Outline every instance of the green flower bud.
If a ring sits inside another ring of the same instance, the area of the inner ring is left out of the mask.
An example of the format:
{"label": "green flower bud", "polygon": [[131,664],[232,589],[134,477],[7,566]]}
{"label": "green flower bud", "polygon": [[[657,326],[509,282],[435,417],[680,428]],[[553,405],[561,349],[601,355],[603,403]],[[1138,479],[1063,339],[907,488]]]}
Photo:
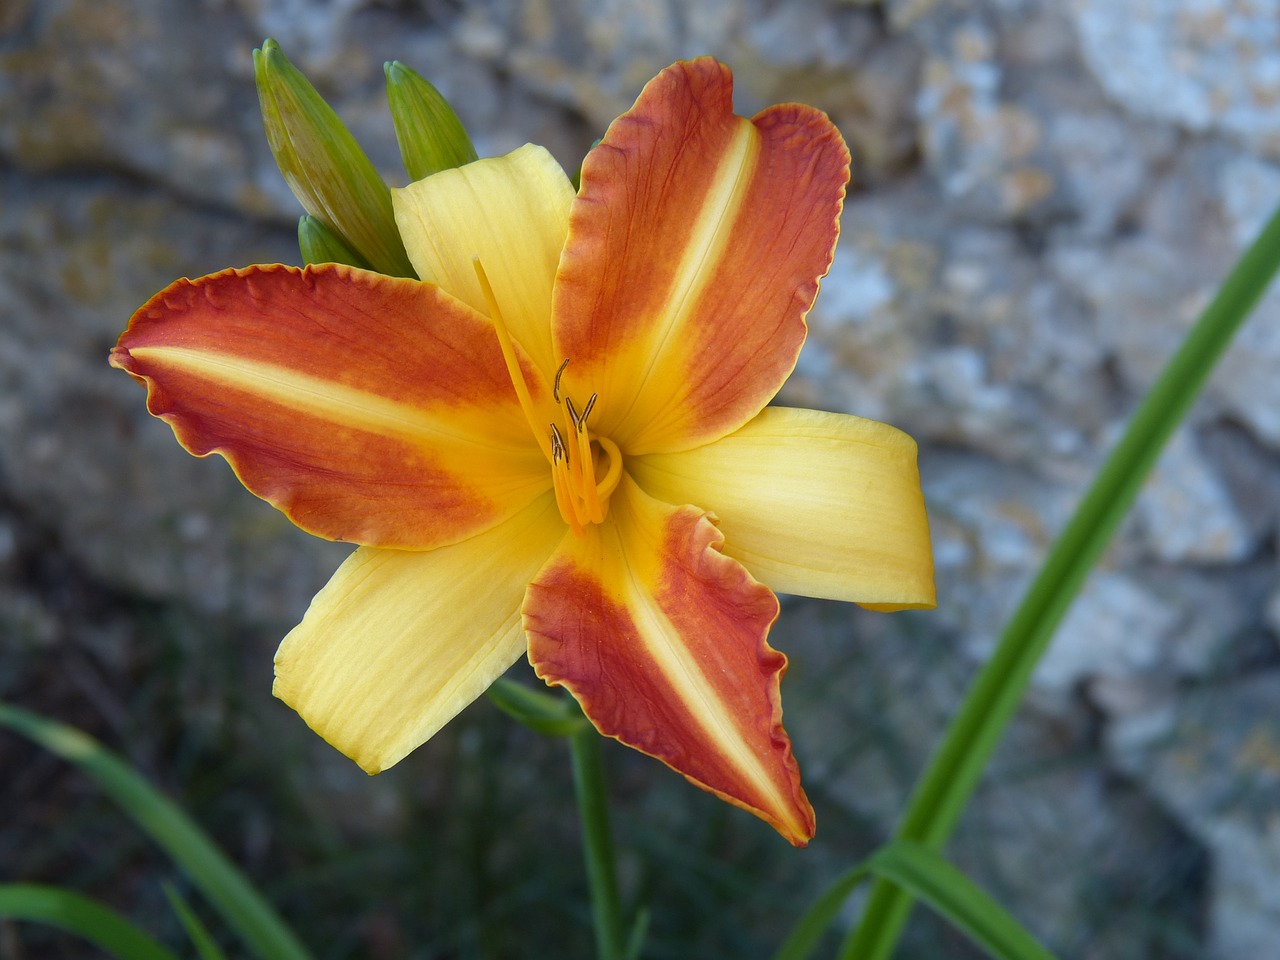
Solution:
{"label": "green flower bud", "polygon": [[398,61],[384,63],[388,99],[404,165],[410,179],[416,181],[439,171],[456,167],[477,160],[477,154],[460,120],[447,101],[431,83]]}
{"label": "green flower bud", "polygon": [[368,263],[349,249],[337,235],[316,218],[306,214],[298,220],[298,242],[304,264],[329,263],[339,263],[368,269]]}
{"label": "green flower bud", "polygon": [[389,189],[343,123],[304,76],[286,58],[275,41],[268,39],[253,55],[259,98],[268,142],[287,183],[304,208],[374,270],[393,276],[415,276],[396,228]]}

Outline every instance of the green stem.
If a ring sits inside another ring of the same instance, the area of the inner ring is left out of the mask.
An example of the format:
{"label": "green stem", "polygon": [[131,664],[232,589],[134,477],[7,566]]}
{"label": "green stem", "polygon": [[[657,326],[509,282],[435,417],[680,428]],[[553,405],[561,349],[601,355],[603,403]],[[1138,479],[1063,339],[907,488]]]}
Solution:
{"label": "green stem", "polygon": [[[1059,622],[1135,498],[1164,445],[1191,406],[1218,359],[1280,267],[1280,214],[1278,210],[1236,265],[1145,398],[1126,430],[1053,548],[1005,630],[993,656],[979,674],[913,794],[896,836],[938,852],[945,846]],[[840,955],[843,960],[885,960],[895,948],[913,900],[890,883],[877,880],[860,923],[845,942]]]}
{"label": "green stem", "polygon": [[592,906],[598,960],[623,960],[625,953],[624,938],[614,856],[600,746],[600,734],[588,725],[569,738],[573,765],[575,789],[583,830],[584,854]]}

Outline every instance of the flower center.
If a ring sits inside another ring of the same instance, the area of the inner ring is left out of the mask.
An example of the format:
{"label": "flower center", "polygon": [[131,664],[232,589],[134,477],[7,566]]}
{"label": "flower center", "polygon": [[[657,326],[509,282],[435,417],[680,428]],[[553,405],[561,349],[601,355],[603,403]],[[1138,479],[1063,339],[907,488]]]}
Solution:
{"label": "flower center", "polygon": [[566,358],[557,371],[553,388],[553,397],[562,416],[563,432],[554,422],[550,424],[553,482],[558,506],[562,515],[578,537],[587,523],[598,523],[603,520],[609,497],[621,479],[622,457],[618,446],[606,437],[592,437],[586,423],[599,395],[593,392],[580,414],[568,395],[561,396],[560,379],[569,362]]}
{"label": "flower center", "polygon": [[506,366],[522,410],[538,444],[550,464],[556,501],[562,517],[576,536],[581,537],[588,524],[601,522],[607,512],[609,498],[622,478],[622,454],[617,445],[606,437],[591,435],[587,421],[599,397],[594,392],[579,412],[571,398],[561,392],[561,379],[570,360],[564,359],[555,375],[552,392],[561,423],[551,422],[548,429],[541,428],[509,331],[502,317],[490,284],[478,257],[473,257],[473,264],[494,325]]}

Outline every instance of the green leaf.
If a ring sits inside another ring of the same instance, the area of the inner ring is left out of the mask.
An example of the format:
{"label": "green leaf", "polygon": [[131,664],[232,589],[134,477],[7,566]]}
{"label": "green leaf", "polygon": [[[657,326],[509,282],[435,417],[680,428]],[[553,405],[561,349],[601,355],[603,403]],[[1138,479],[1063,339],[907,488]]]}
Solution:
{"label": "green leaf", "polygon": [[865,862],[841,875],[806,911],[796,923],[788,937],[774,955],[773,960],[807,960],[838,914],[844,903],[857,887],[872,875],[868,866]]}
{"label": "green leaf", "polygon": [[161,886],[172,908],[182,924],[189,938],[203,960],[226,960],[225,956],[205,926],[173,884],[166,881]]}
{"label": "green leaf", "polygon": [[631,930],[626,942],[624,953],[625,960],[639,960],[641,955],[648,932],[651,918],[650,910],[646,907],[640,907],[637,912],[631,926]]}
{"label": "green leaf", "polygon": [[[1231,272],[1139,406],[1127,428],[1055,544],[1004,631],[994,653],[976,679],[911,797],[897,836],[939,851],[945,846],[1057,626],[1133,502],[1169,437],[1185,416],[1217,362],[1280,267],[1280,214],[1278,210]],[[911,907],[911,898],[888,884],[876,883],[858,928],[842,947],[843,960],[885,960],[892,954]]]}
{"label": "green leaf", "polygon": [[305,215],[299,218],[298,231],[298,242],[304,264],[329,263],[338,263],[368,269],[368,265],[345,245],[342,240],[319,220],[309,215]]}
{"label": "green leaf", "polygon": [[881,848],[868,861],[871,871],[921,899],[992,956],[1004,960],[1053,960],[1053,956],[991,897],[970,881],[968,877],[936,853],[922,846],[906,841],[898,841]]}
{"label": "green leaf", "polygon": [[284,178],[307,213],[321,221],[340,238],[343,244],[379,272],[394,276],[415,277],[396,226],[389,189],[345,125],[300,71],[290,63],[274,40],[267,39],[253,57],[259,100],[268,142]]}
{"label": "green leaf", "polygon": [[28,884],[0,885],[0,916],[54,926],[82,937],[108,953],[124,960],[178,960],[173,954],[144,932],[112,910],[80,894],[58,887]]}
{"label": "green leaf", "polygon": [[310,954],[268,903],[231,862],[175,803],[155,790],[124,761],[83,732],[0,701],[0,726],[8,727],[83,770],[187,873],[191,880],[253,952],[264,960],[311,960]]}
{"label": "green leaf", "polygon": [[860,865],[841,876],[801,919],[775,956],[773,960],[804,960],[809,956],[847,898],[859,884],[874,875],[924,901],[977,945],[999,960],[1053,960],[1053,956],[993,899],[941,856],[917,844],[907,841],[895,841],[882,847]]}
{"label": "green leaf", "polygon": [[388,100],[404,166],[411,180],[419,180],[439,171],[456,167],[477,160],[477,154],[461,121],[448,102],[431,83],[399,61],[391,61],[384,64]]}
{"label": "green leaf", "polygon": [[501,710],[535,732],[551,736],[571,736],[591,726],[573,700],[548,694],[500,677],[487,691],[489,699]]}

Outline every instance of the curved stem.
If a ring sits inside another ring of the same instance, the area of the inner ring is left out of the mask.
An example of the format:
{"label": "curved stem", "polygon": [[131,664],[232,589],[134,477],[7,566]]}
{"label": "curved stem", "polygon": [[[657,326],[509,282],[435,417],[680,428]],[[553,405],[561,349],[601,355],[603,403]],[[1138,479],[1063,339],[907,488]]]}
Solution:
{"label": "curved stem", "polygon": [[616,876],[615,862],[600,748],[600,735],[592,726],[586,725],[569,738],[573,766],[575,790],[583,831],[584,854],[591,899],[598,960],[623,960],[625,953],[622,919]]}

